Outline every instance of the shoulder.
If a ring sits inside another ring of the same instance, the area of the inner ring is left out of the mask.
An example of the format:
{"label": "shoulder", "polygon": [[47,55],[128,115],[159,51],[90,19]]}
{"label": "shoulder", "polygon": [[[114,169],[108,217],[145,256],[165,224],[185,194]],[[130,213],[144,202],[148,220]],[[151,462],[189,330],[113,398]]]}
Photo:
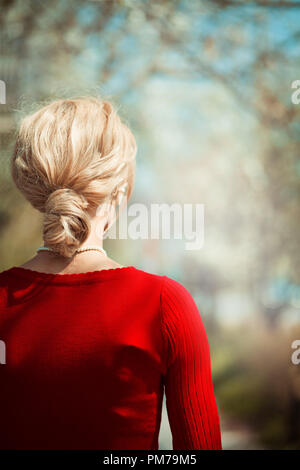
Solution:
{"label": "shoulder", "polygon": [[160,275],[147,272],[140,270],[136,270],[136,283],[138,284],[138,277],[147,287],[147,297],[150,303],[154,298],[159,302],[160,310],[160,317],[162,332],[172,336],[185,334],[194,327],[197,328],[202,327],[202,320],[197,306],[192,295],[186,286],[177,280],[166,275]]}
{"label": "shoulder", "polygon": [[160,283],[163,289],[166,290],[173,289],[177,290],[181,290],[187,292],[187,289],[178,281],[166,275],[162,274],[155,273],[148,271],[135,267],[133,267],[133,272],[135,276],[135,277],[146,280],[147,281],[156,283]]}
{"label": "shoulder", "polygon": [[137,268],[134,268],[131,272],[132,277],[131,278],[137,290],[143,289],[150,291],[153,295],[159,293],[161,309],[165,311],[168,307],[187,308],[195,308],[196,306],[193,297],[189,291],[182,283],[167,275],[154,273]]}
{"label": "shoulder", "polygon": [[161,298],[161,324],[164,341],[167,352],[167,363],[168,367],[174,362],[177,357],[180,360],[193,360],[194,356],[199,349],[200,344],[202,351],[209,346],[204,325],[200,311],[190,291],[181,282],[164,275]]}
{"label": "shoulder", "polygon": [[161,298],[162,302],[166,302],[172,297],[177,300],[194,301],[188,289],[181,283],[173,278],[163,274],[158,274],[147,271],[141,270],[143,269],[134,268],[134,275],[136,282],[143,282],[153,286],[155,285],[160,287],[161,293]]}
{"label": "shoulder", "polygon": [[175,307],[175,306],[180,307],[183,309],[187,307],[190,308],[195,308],[196,306],[195,302],[191,293],[185,285],[178,281],[174,279],[167,276],[163,276],[162,287],[162,301],[163,305],[167,305]]}
{"label": "shoulder", "polygon": [[138,268],[134,268],[134,275],[136,282],[144,282],[150,285],[156,285],[160,287],[161,293],[161,300],[163,304],[167,303],[173,300],[173,302],[190,302],[194,303],[193,297],[187,288],[180,282],[166,275],[153,273]]}
{"label": "shoulder", "polygon": [[162,324],[165,330],[185,334],[189,331],[203,329],[202,317],[199,309],[190,291],[180,282],[167,276],[163,276],[163,280],[161,294],[161,314]]}

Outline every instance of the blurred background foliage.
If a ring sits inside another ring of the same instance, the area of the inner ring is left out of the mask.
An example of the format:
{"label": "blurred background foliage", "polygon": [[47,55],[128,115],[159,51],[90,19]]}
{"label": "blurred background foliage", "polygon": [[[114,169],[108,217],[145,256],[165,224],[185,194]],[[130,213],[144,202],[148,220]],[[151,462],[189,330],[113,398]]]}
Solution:
{"label": "blurred background foliage", "polygon": [[[1,50],[0,71],[7,88],[7,103],[0,106],[1,165],[0,170],[0,266],[2,270],[27,261],[41,244],[41,216],[26,203],[13,186],[9,170],[9,161],[18,120],[38,103],[55,98],[98,93],[112,101],[127,124],[133,129],[138,145],[136,187],[131,202],[152,203],[200,203],[205,205],[205,242],[202,250],[186,251],[184,240],[105,240],[109,254],[121,262],[178,279],[191,291],[203,317],[210,341],[215,390],[221,417],[224,448],[300,448],[300,367],[291,363],[291,341],[300,338],[300,244],[299,236],[300,199],[300,106],[292,103],[292,82],[300,78],[300,2],[279,0],[242,1],[234,0],[118,0],[53,0],[43,1],[1,0]],[[170,448],[170,436],[164,408],[160,439],[161,448]]]}

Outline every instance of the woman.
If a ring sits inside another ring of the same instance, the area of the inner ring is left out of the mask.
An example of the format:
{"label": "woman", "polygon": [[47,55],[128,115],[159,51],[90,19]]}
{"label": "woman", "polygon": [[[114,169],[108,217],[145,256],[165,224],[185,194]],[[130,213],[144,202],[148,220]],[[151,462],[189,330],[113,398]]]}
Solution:
{"label": "woman", "polygon": [[133,266],[123,266],[107,256],[102,246],[103,234],[114,221],[116,208],[129,200],[133,186],[135,170],[136,142],[131,132],[121,120],[110,102],[94,98],[78,98],[53,102],[22,121],[12,160],[12,174],[15,184],[33,206],[44,214],[43,236],[44,244],[34,257],[21,266],[15,266],[0,273],[0,337],[6,347],[6,364],[0,366],[0,397],[1,409],[0,443],[1,449],[157,449],[163,396],[165,390],[168,416],[172,433],[174,449],[221,449],[219,420],[212,384],[209,346],[200,314],[192,297],[182,285],[169,277],[148,273]]}

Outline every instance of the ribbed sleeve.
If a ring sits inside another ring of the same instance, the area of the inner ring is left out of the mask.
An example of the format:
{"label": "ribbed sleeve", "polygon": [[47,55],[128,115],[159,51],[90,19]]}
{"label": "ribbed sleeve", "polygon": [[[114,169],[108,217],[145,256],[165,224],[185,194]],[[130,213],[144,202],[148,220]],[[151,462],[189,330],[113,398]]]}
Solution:
{"label": "ribbed sleeve", "polygon": [[199,311],[191,295],[185,287],[173,279],[164,276],[161,295],[161,308],[162,330],[167,357],[166,361],[167,367],[164,379],[167,411],[173,440],[173,449],[189,450],[222,449],[219,419],[212,383],[210,351],[206,333]]}

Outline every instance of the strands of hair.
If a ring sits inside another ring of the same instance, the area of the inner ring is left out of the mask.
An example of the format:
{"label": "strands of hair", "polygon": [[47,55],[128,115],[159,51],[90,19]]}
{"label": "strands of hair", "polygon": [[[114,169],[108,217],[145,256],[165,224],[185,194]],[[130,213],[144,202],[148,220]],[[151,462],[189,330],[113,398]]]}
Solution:
{"label": "strands of hair", "polygon": [[137,146],[134,136],[128,127],[124,124],[110,101],[94,97],[82,97],[80,98],[56,100],[22,119],[11,162],[11,171],[14,182],[26,199],[38,210],[44,214],[43,236],[45,245],[64,256],[71,257],[88,236],[90,229],[90,217],[101,204],[109,202],[114,204],[125,184],[127,188],[127,202],[132,194],[135,174],[135,161]]}

